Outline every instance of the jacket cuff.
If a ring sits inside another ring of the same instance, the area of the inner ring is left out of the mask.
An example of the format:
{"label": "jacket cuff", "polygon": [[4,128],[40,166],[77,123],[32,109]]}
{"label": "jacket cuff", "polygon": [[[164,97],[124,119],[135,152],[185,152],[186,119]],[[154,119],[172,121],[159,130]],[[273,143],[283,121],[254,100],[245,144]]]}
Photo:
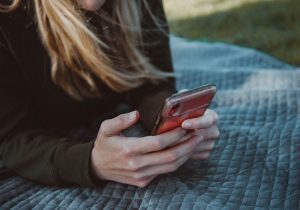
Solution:
{"label": "jacket cuff", "polygon": [[60,157],[58,157],[59,161],[57,161],[57,170],[59,178],[64,182],[72,184],[77,184],[82,186],[93,187],[99,187],[105,183],[105,181],[96,178],[93,175],[91,167],[91,152],[94,145],[94,141],[90,141],[92,142],[84,143],[80,144],[66,145],[65,149],[61,151]]}

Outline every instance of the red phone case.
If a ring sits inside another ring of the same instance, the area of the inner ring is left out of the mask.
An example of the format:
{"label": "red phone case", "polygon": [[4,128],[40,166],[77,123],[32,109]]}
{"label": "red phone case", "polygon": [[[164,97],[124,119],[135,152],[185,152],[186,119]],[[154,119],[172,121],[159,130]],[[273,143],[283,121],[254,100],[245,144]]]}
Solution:
{"label": "red phone case", "polygon": [[216,85],[206,85],[197,88],[173,95],[165,100],[165,103],[159,114],[154,127],[152,131],[152,135],[159,134],[166,132],[181,126],[181,125],[184,120],[197,117],[202,116],[210,104],[216,92]]}

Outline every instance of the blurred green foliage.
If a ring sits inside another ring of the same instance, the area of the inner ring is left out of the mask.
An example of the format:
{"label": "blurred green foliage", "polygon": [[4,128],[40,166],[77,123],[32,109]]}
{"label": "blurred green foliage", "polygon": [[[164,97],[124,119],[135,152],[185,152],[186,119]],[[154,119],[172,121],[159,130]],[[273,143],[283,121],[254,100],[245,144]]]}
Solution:
{"label": "blurred green foliage", "polygon": [[220,41],[258,49],[274,56],[291,64],[300,66],[300,0],[184,0],[164,0],[165,7],[172,32],[183,37],[208,41]]}

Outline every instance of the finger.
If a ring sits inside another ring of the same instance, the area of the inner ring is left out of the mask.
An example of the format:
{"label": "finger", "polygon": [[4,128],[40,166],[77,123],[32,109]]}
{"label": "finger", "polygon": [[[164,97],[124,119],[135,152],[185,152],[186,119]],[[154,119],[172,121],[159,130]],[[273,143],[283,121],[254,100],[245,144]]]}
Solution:
{"label": "finger", "polygon": [[211,140],[219,138],[220,133],[217,125],[214,125],[206,129],[201,129],[195,130],[193,134],[195,135],[202,136],[204,140],[204,141],[209,140]]}
{"label": "finger", "polygon": [[147,167],[156,165],[160,165],[174,162],[190,153],[192,153],[196,150],[200,140],[198,136],[193,136],[188,140],[171,148],[169,148],[165,150],[151,153],[144,155],[140,157],[140,167]]}
{"label": "finger", "polygon": [[211,152],[204,152],[200,153],[197,153],[192,155],[191,159],[198,160],[205,160],[209,158]]}
{"label": "finger", "polygon": [[131,126],[137,122],[139,118],[139,113],[136,111],[135,111],[128,113],[119,115],[116,117],[115,118],[103,121],[100,128],[100,134],[107,137],[118,135],[119,135],[121,131]]}
{"label": "finger", "polygon": [[161,134],[154,136],[149,136],[141,138],[137,138],[131,137],[133,138],[127,138],[129,144],[131,148],[132,152],[139,154],[143,154],[162,150],[171,145],[181,140],[184,135],[185,137],[185,135],[187,131],[181,128],[178,128],[171,131]]}
{"label": "finger", "polygon": [[150,176],[164,174],[176,171],[179,167],[183,165],[186,161],[190,159],[192,155],[192,153],[189,153],[174,161],[173,162],[160,165],[156,165],[145,168],[139,172],[140,176]]}
{"label": "finger", "polygon": [[215,144],[215,140],[206,140],[208,141],[203,141],[199,143],[195,151],[194,150],[194,155],[195,153],[206,152],[210,151],[214,148]]}
{"label": "finger", "polygon": [[218,118],[217,114],[213,111],[211,110],[207,110],[203,116],[186,120],[182,123],[182,128],[187,129],[199,129],[208,128],[217,123],[218,119]]}
{"label": "finger", "polygon": [[193,154],[192,152],[182,156],[182,157],[177,160],[170,163],[145,167],[139,170],[132,171],[130,170],[126,170],[116,171],[117,174],[123,174],[131,179],[136,180],[143,180],[147,178],[148,177],[155,177],[158,175],[171,172],[176,170],[189,159],[190,159]]}
{"label": "finger", "polygon": [[173,147],[181,143],[186,141],[192,137],[196,135],[194,135],[194,130],[187,130],[186,134],[178,141],[174,143],[169,145],[169,147]]}
{"label": "finger", "polygon": [[152,180],[156,178],[158,176],[149,176],[151,177],[147,177],[143,179],[139,180],[134,179],[135,181],[135,185],[139,187],[145,187],[149,185],[152,181]]}
{"label": "finger", "polygon": [[[152,180],[156,178],[156,176],[151,176],[145,177],[142,179],[138,179],[134,178],[133,174],[126,174],[123,172],[117,171],[112,174],[112,176],[113,176],[111,180],[115,181],[120,183],[127,184],[140,187],[146,187]],[[123,175],[120,175],[121,174]]]}
{"label": "finger", "polygon": [[217,113],[213,110],[211,109],[207,109],[204,114],[205,115],[209,115],[213,116],[216,120],[217,122],[219,118],[219,117]]}
{"label": "finger", "polygon": [[[171,148],[160,151],[147,153],[145,154],[137,154],[141,151],[133,151],[134,147],[133,145],[129,146],[126,150],[130,150],[130,152],[126,152],[126,154],[123,152],[119,152],[120,154],[124,156],[125,160],[126,161],[121,164],[115,167],[119,169],[117,170],[121,170],[125,168],[125,170],[132,171],[136,171],[148,166],[155,165],[163,164],[171,162],[174,162],[175,160],[180,158],[188,153],[189,153],[197,149],[197,145],[201,139],[197,136],[192,136],[191,139],[190,139],[183,143],[177,145]],[[126,140],[125,141],[121,140],[122,141],[118,140],[121,142],[120,144],[124,143]]]}

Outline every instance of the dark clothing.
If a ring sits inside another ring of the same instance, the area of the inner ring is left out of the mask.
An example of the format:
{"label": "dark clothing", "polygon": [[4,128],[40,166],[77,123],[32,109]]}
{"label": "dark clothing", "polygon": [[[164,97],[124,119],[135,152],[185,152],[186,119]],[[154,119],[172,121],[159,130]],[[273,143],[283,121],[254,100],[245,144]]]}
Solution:
{"label": "dark clothing", "polygon": [[[0,155],[5,166],[18,175],[36,182],[52,185],[64,186],[68,184],[77,184],[85,186],[96,186],[96,182],[92,180],[89,168],[90,160],[90,153],[95,139],[88,139],[81,142],[64,135],[64,130],[70,130],[90,122],[108,112],[119,103],[128,103],[135,109],[139,110],[141,115],[141,122],[149,131],[154,123],[155,118],[165,98],[171,95],[175,90],[174,80],[170,79],[166,82],[162,82],[158,85],[147,83],[139,87],[124,93],[116,93],[99,80],[100,91],[103,95],[98,98],[77,101],[72,98],[52,82],[50,74],[51,65],[50,60],[42,44],[38,34],[33,12],[31,8],[22,6],[12,13],[0,14]],[[144,39],[146,43],[152,43],[144,46],[143,50],[155,66],[162,70],[171,72],[173,70],[171,61],[168,37],[161,32],[152,30],[154,24],[149,15],[145,13],[143,17]],[[166,24],[161,0],[148,0],[155,15],[160,17],[161,21]],[[103,29],[96,25],[100,32]]]}

